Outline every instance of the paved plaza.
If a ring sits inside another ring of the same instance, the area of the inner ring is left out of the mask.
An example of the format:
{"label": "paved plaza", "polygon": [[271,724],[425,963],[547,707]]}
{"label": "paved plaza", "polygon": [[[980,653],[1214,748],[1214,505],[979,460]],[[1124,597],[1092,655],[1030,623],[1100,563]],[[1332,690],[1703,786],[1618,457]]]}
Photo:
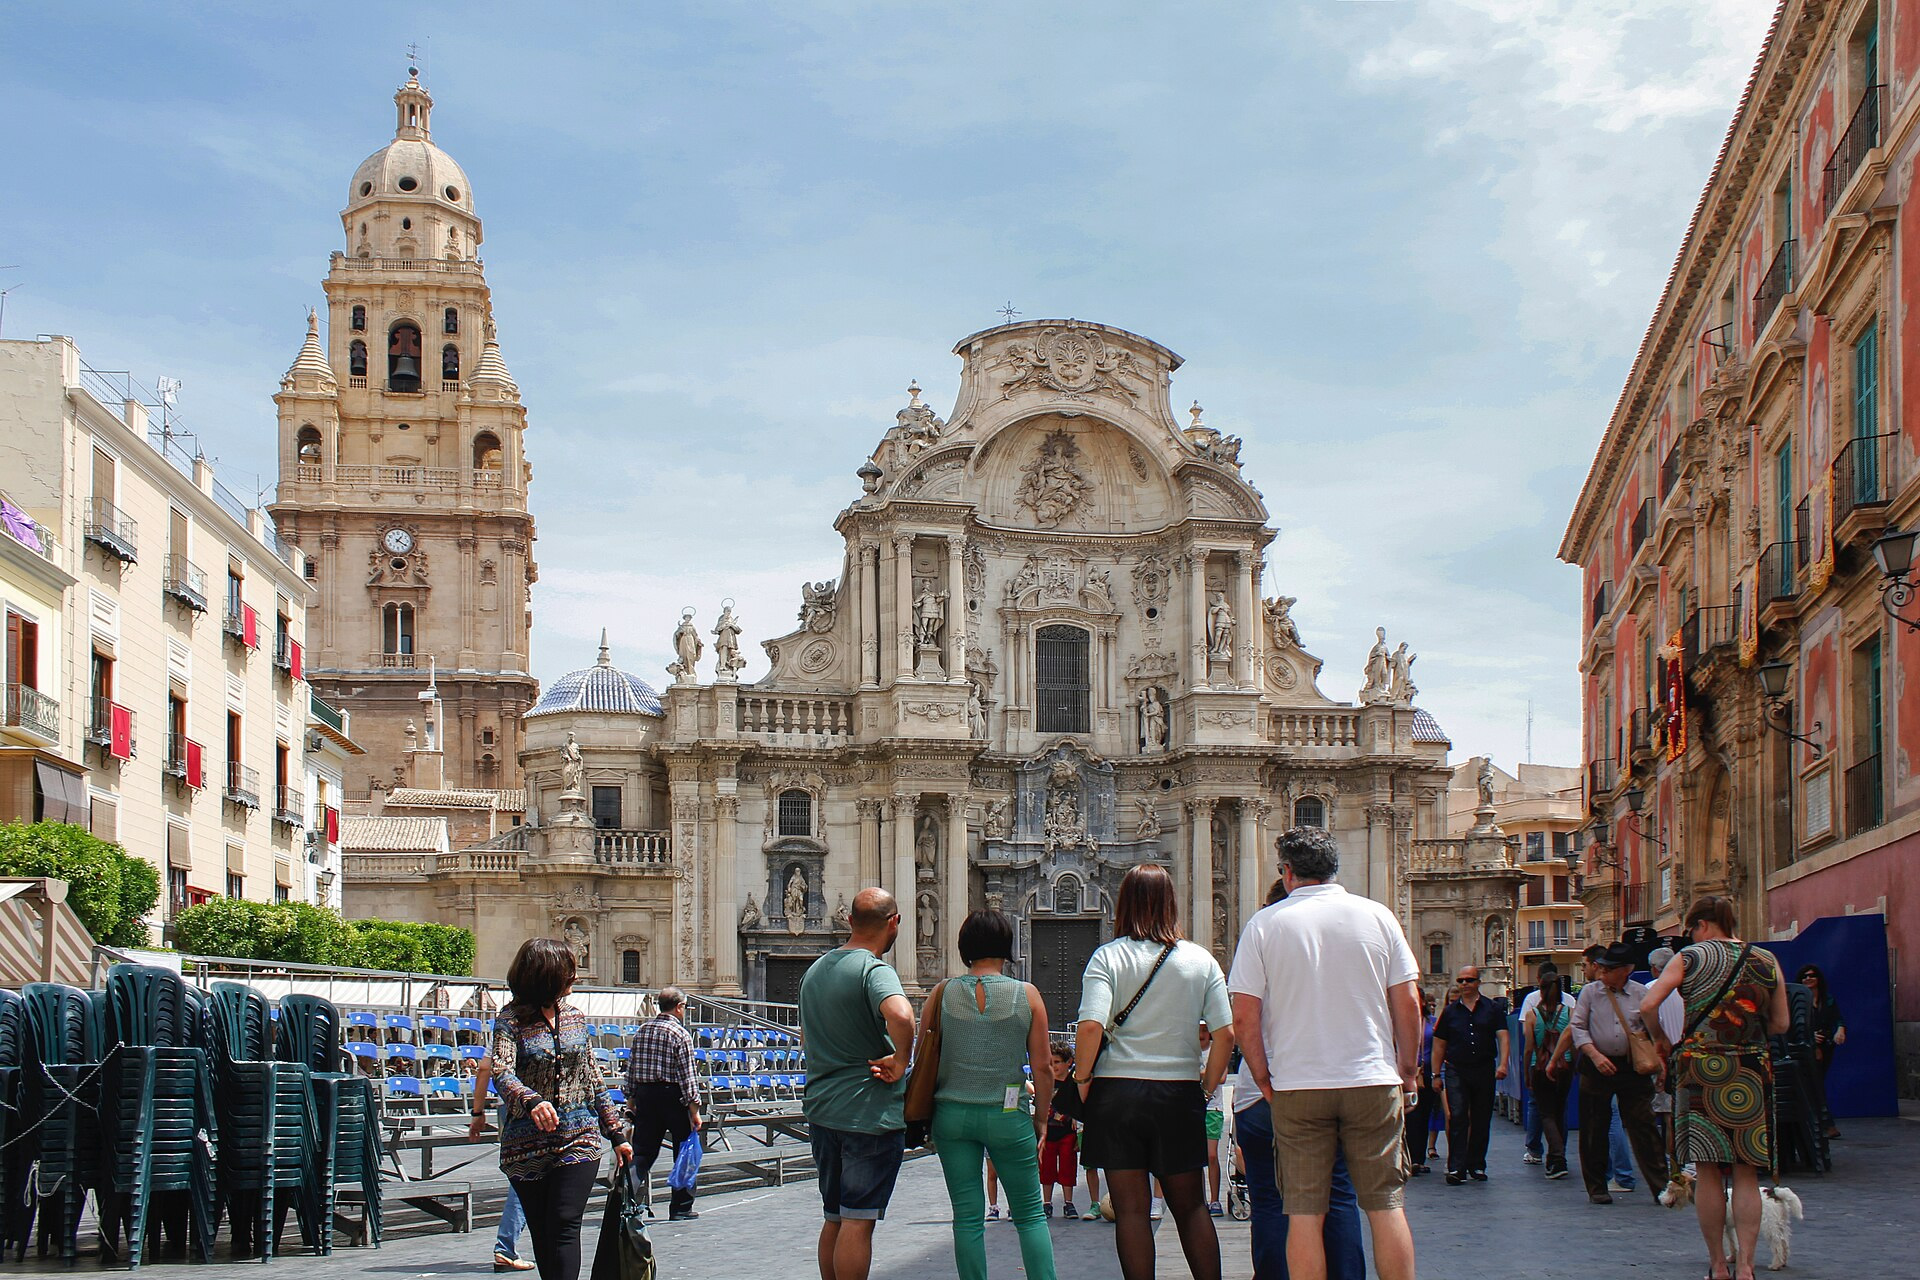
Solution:
{"label": "paved plaza", "polygon": [[[1437,1174],[1415,1180],[1408,1195],[1422,1275],[1440,1280],[1592,1280],[1640,1275],[1678,1280],[1704,1275],[1704,1253],[1691,1212],[1660,1209],[1644,1191],[1605,1207],[1587,1204],[1578,1176],[1550,1184],[1521,1162],[1519,1130],[1504,1124],[1497,1129],[1492,1181],[1450,1189]],[[1806,1203],[1807,1220],[1795,1225],[1791,1276],[1820,1280],[1913,1274],[1905,1237],[1920,1173],[1920,1111],[1907,1120],[1847,1121],[1833,1175],[1786,1179]],[[661,1280],[812,1280],[818,1219],[816,1188],[809,1182],[704,1198],[698,1222],[657,1224],[654,1236]],[[323,1260],[291,1255],[271,1265],[316,1280],[355,1275],[414,1277],[488,1275],[497,1190],[485,1198],[485,1226],[464,1237],[437,1229],[402,1232],[377,1251],[344,1249]],[[874,1277],[935,1277],[953,1274],[944,1186],[936,1160],[923,1157],[904,1168],[890,1216],[877,1237]],[[1060,1280],[1087,1280],[1118,1275],[1110,1225],[1055,1220],[1051,1225]],[[987,1225],[990,1268],[997,1278],[1022,1275],[1015,1231],[1002,1221]],[[1223,1219],[1219,1224],[1228,1278],[1250,1276],[1247,1224]],[[1162,1278],[1186,1276],[1171,1223],[1158,1229]],[[158,1264],[183,1279],[236,1274],[224,1259],[210,1266]],[[21,1271],[66,1271],[29,1262]],[[589,1226],[588,1257],[597,1232]]]}

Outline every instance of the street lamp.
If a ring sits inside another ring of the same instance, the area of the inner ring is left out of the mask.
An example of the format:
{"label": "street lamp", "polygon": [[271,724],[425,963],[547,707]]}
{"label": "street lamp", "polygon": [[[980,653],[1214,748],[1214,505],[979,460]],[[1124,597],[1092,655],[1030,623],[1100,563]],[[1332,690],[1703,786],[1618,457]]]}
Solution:
{"label": "street lamp", "polygon": [[1920,542],[1920,532],[1910,532],[1891,527],[1872,544],[1872,553],[1882,576],[1881,589],[1883,610],[1892,618],[1902,623],[1911,630],[1920,631],[1920,621],[1897,612],[1913,600],[1916,588],[1910,577],[1913,565],[1916,542]]}
{"label": "street lamp", "polygon": [[[1764,702],[1763,724],[1791,740],[1808,746],[1817,760],[1823,755],[1823,745],[1813,737],[1796,733],[1790,728],[1793,704],[1788,696],[1792,672],[1791,663],[1778,660],[1761,665],[1757,670]],[[1898,581],[1898,589],[1911,594],[1912,588],[1905,584],[1904,571]],[[1823,724],[1817,720],[1812,726],[1814,733],[1819,734],[1825,730]],[[1883,585],[1883,602],[1887,599],[1887,593],[1896,588]],[[1904,622],[1920,631],[1920,625],[1901,617]],[[1913,538],[1920,535],[1906,535],[1909,554]],[[1875,557],[1880,558],[1881,546],[1876,542]]]}
{"label": "street lamp", "polygon": [[1621,820],[1623,826],[1639,835],[1642,839],[1664,851],[1668,848],[1668,844],[1646,830],[1638,820],[1645,798],[1643,789],[1636,786],[1627,789],[1623,795],[1628,811],[1627,817]]}

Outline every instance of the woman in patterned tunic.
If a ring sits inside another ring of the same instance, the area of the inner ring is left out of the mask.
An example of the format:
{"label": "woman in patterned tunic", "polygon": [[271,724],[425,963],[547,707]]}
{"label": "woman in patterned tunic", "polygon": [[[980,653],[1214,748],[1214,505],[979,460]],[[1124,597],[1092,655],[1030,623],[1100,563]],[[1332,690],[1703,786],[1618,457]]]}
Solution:
{"label": "woman in patterned tunic", "polygon": [[601,1160],[600,1133],[613,1140],[619,1161],[632,1158],[627,1135],[592,1056],[584,1015],[566,1001],[577,975],[573,950],[556,938],[536,938],[523,942],[506,975],[514,997],[496,1020],[490,1055],[494,1084],[503,1102],[501,1165],[522,1204],[541,1280],[577,1280],[581,1262],[580,1222]]}
{"label": "woman in patterned tunic", "polygon": [[[1769,951],[1745,945],[1734,935],[1736,915],[1731,899],[1709,894],[1693,902],[1685,921],[1691,943],[1648,989],[1642,1004],[1643,1017],[1664,1057],[1672,1055],[1676,1066],[1676,1162],[1696,1164],[1695,1208],[1711,1261],[1709,1280],[1724,1280],[1730,1273],[1751,1280],[1761,1216],[1759,1173],[1774,1166],[1771,1128],[1772,1078],[1767,1037],[1785,1030],[1789,1017],[1785,987],[1777,961]],[[1688,1032],[1678,1046],[1668,1044],[1658,1028],[1659,1004],[1677,987],[1685,1001]],[[1733,1216],[1738,1248],[1735,1260],[1724,1257],[1723,1242],[1727,1209],[1726,1168],[1731,1167]]]}

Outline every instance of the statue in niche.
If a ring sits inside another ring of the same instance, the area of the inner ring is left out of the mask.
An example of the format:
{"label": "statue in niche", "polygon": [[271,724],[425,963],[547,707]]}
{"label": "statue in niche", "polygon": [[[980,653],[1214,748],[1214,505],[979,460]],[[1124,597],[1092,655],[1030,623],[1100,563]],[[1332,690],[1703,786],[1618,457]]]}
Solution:
{"label": "statue in niche", "polygon": [[937,910],[937,900],[931,890],[918,894],[916,930],[918,948],[923,952],[933,951],[937,946],[938,931]]}
{"label": "statue in niche", "polygon": [[1145,753],[1164,749],[1167,745],[1167,722],[1166,705],[1162,695],[1157,687],[1149,686],[1142,690],[1138,701],[1140,749]]}
{"label": "statue in niche", "polygon": [[762,923],[761,909],[753,893],[749,892],[746,897],[739,918],[739,928],[742,932],[758,929]]}
{"label": "statue in niche", "polygon": [[1076,847],[1086,842],[1086,830],[1080,811],[1080,779],[1074,767],[1065,760],[1057,760],[1049,774],[1043,830],[1045,845],[1049,852],[1058,847]]}
{"label": "statue in niche", "polygon": [[584,775],[584,760],[574,732],[569,730],[566,741],[561,750],[561,778],[563,795],[581,798]]}
{"label": "statue in niche", "polygon": [[1386,640],[1384,627],[1376,627],[1376,640],[1366,659],[1365,678],[1358,700],[1364,705],[1378,704],[1389,700],[1391,695],[1391,676],[1389,650]]}
{"label": "statue in niche", "polygon": [[1481,756],[1477,775],[1477,784],[1479,807],[1483,809],[1493,808],[1494,803],[1494,790],[1495,776],[1490,756]]}
{"label": "statue in niche", "polygon": [[1071,435],[1063,430],[1054,430],[1047,435],[1021,473],[1022,479],[1016,491],[1017,501],[1032,512],[1036,522],[1043,528],[1055,527],[1072,515],[1087,500],[1094,486],[1081,467],[1081,452]]}
{"label": "statue in niche", "polygon": [[1233,616],[1225,592],[1212,592],[1206,618],[1208,652],[1213,659],[1224,661],[1230,659],[1232,651]]}
{"label": "statue in niche", "polygon": [[1215,892],[1213,906],[1214,950],[1230,949],[1232,941],[1231,928],[1231,916],[1227,895],[1223,892]]}
{"label": "statue in niche", "polygon": [[970,686],[967,708],[970,738],[983,739],[987,736],[986,714],[981,698],[979,686],[975,684]]}
{"label": "statue in niche", "polygon": [[832,926],[835,931],[841,933],[851,933],[850,910],[844,894],[838,896],[837,904],[832,916]]}
{"label": "statue in niche", "polygon": [[1410,707],[1418,691],[1410,679],[1410,669],[1417,656],[1411,653],[1407,644],[1403,641],[1394,652],[1389,660],[1391,673],[1390,700],[1395,706]]}
{"label": "statue in niche", "polygon": [[932,813],[922,813],[916,826],[915,859],[921,878],[930,880],[934,877],[938,853],[938,824]]}
{"label": "statue in niche", "polygon": [[786,884],[784,898],[787,931],[796,936],[805,931],[808,884],[804,869],[797,866],[792,869]]}
{"label": "statue in niche", "polygon": [[577,969],[584,971],[589,968],[590,950],[589,936],[583,924],[577,919],[569,919],[564,927],[563,933],[564,941],[573,955]]}
{"label": "statue in niche", "polygon": [[1230,855],[1230,835],[1229,822],[1217,806],[1211,818],[1210,829],[1210,842],[1214,876],[1217,879],[1224,875]]}
{"label": "statue in niche", "polygon": [[714,629],[716,658],[716,680],[732,684],[747,663],[740,649],[741,628],[733,611],[732,600],[723,601],[720,617]]}
{"label": "statue in niche", "polygon": [[945,624],[947,593],[935,591],[931,580],[923,580],[914,603],[915,634],[917,643],[922,646],[936,646]]}
{"label": "statue in niche", "polygon": [[673,643],[676,654],[676,661],[670,664],[668,670],[674,676],[676,684],[693,684],[697,679],[696,667],[704,651],[704,644],[693,621],[694,611],[689,607],[683,611],[680,622],[674,634]]}
{"label": "statue in niche", "polygon": [[1276,647],[1302,648],[1300,635],[1290,613],[1291,607],[1298,602],[1296,597],[1279,596],[1265,602],[1265,609],[1271,637]]}
{"label": "statue in niche", "polygon": [[1139,816],[1135,829],[1135,837],[1142,840],[1150,840],[1158,837],[1162,830],[1157,815],[1155,804],[1151,796],[1142,796],[1135,799],[1135,803],[1139,811]]}
{"label": "statue in niche", "polygon": [[988,839],[1005,839],[1009,830],[1009,803],[1003,799],[995,799],[988,804],[984,819],[984,832]]}
{"label": "statue in niche", "polygon": [[1485,934],[1485,959],[1488,964],[1504,964],[1506,957],[1506,935],[1505,924],[1501,917],[1493,916],[1488,919]]}

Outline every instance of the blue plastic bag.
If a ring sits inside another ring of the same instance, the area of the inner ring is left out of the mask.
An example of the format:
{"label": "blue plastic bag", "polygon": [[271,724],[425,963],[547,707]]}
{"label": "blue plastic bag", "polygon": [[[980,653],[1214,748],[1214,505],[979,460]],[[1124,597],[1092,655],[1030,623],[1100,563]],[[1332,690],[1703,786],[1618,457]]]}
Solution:
{"label": "blue plastic bag", "polygon": [[694,1131],[680,1146],[667,1181],[669,1188],[692,1191],[704,1153],[699,1133]]}

